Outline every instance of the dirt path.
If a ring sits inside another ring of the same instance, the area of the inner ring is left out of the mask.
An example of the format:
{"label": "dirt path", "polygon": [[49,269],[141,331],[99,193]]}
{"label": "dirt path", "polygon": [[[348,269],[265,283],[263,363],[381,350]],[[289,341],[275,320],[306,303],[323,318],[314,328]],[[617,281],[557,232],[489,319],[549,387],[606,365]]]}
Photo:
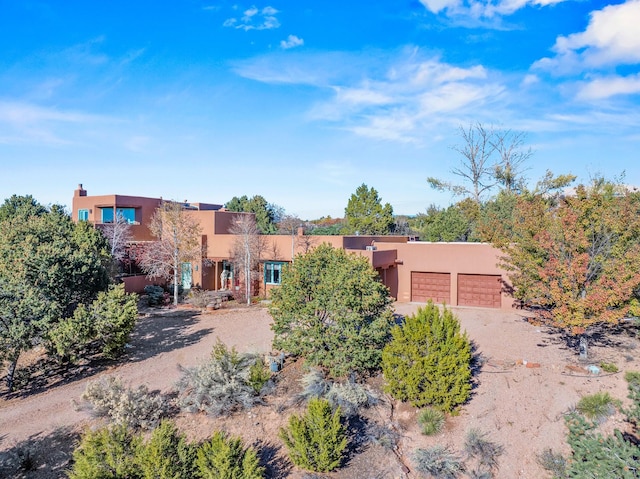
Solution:
{"label": "dirt path", "polygon": [[102,371],[97,375],[87,377],[23,398],[16,398],[9,401],[0,401],[0,424],[2,439],[0,450],[31,437],[47,434],[60,427],[76,424],[88,418],[87,413],[75,410],[71,400],[78,400],[86,386],[87,382],[103,375],[117,375],[134,386],[145,384],[152,390],[169,391],[180,375],[177,365],[188,366],[196,365],[209,355],[218,338],[229,346],[234,346],[240,351],[264,353],[270,350],[272,339],[270,327],[270,317],[264,307],[251,309],[223,310],[200,316],[197,312],[186,310],[168,310],[160,314],[148,315],[140,320],[133,335],[127,354],[118,364]]}

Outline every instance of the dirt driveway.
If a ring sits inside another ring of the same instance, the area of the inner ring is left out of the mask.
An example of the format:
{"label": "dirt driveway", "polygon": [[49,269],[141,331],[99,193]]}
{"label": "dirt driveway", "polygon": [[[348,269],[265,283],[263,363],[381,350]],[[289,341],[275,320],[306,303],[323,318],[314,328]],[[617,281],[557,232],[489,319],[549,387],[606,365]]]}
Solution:
{"label": "dirt driveway", "polygon": [[[453,309],[485,362],[478,376],[473,398],[457,417],[448,419],[445,431],[436,437],[427,438],[419,433],[413,408],[402,406],[397,408],[397,418],[404,429],[401,449],[410,465],[409,453],[416,448],[442,443],[461,451],[466,431],[473,427],[489,433],[491,439],[505,447],[497,477],[508,479],[547,477],[536,463],[536,454],[546,448],[563,449],[565,433],[563,416],[582,396],[603,390],[620,399],[626,398],[625,370],[640,370],[638,339],[625,335],[611,336],[607,345],[591,346],[592,360],[596,363],[603,361],[616,363],[621,370],[618,374],[594,376],[573,373],[567,366],[579,366],[575,352],[567,347],[557,334],[525,322],[519,312],[463,308]],[[75,410],[72,401],[79,398],[88,381],[102,375],[117,375],[133,385],[146,384],[152,390],[169,391],[180,375],[177,365],[193,366],[209,355],[217,339],[242,351],[263,353],[270,350],[272,337],[269,312],[260,307],[221,310],[202,315],[185,309],[157,311],[142,318],[137,326],[125,358],[117,364],[86,372],[42,391],[8,400],[0,399],[0,456],[19,442],[31,438],[42,438],[59,429],[77,431],[77,426],[89,420],[87,414]],[[413,313],[419,306],[414,304],[396,304],[396,311],[401,314]],[[64,477],[51,465],[52,474],[33,477]],[[273,412],[262,421],[261,428],[269,418],[278,418]]]}

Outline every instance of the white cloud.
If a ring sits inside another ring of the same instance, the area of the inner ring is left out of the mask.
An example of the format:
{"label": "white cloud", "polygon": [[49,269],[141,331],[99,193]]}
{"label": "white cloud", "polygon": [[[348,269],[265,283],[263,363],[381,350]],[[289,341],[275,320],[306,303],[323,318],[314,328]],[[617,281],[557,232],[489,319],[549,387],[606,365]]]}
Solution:
{"label": "white cloud", "polygon": [[67,112],[58,110],[54,108],[48,108],[26,103],[12,102],[0,102],[0,122],[4,122],[16,125],[19,124],[26,124],[40,122],[48,122],[52,121],[59,122],[79,123],[94,120],[100,117],[76,112]]}
{"label": "white cloud", "polygon": [[548,58],[544,58],[535,63],[533,67],[554,72],[565,73],[582,69],[624,64],[635,64],[640,62],[640,37],[638,30],[640,23],[640,0],[630,0],[625,3],[617,5],[611,5],[590,14],[590,21],[585,31],[557,38],[553,50],[556,56]]}
{"label": "white cloud", "polygon": [[5,133],[0,139],[0,143],[25,143],[29,142],[56,145],[67,144],[71,142],[63,138],[58,134],[59,130],[67,125],[73,125],[73,129],[98,122],[115,121],[106,117],[71,111],[66,111],[48,107],[44,107],[29,103],[0,100],[0,124]]}
{"label": "white cloud", "polygon": [[599,78],[592,80],[584,85],[577,94],[578,99],[587,100],[594,100],[605,99],[613,96],[635,94],[640,93],[640,73],[626,77],[618,76],[612,76]]}
{"label": "white cloud", "polygon": [[275,15],[278,13],[278,10],[270,6],[267,6],[261,9],[254,6],[244,11],[242,16],[238,18],[236,17],[229,18],[223,22],[223,26],[247,31],[252,30],[266,30],[278,28],[281,25]]}
{"label": "white cloud", "polygon": [[536,84],[540,82],[540,78],[536,75],[532,74],[526,74],[521,83],[521,85],[525,87],[528,86]]}
{"label": "white cloud", "polygon": [[300,38],[295,35],[288,35],[287,39],[280,42],[280,45],[282,49],[289,49],[304,45],[304,39]]}
{"label": "white cloud", "polygon": [[454,9],[458,8],[460,4],[460,0],[420,0],[420,2],[430,11],[434,13],[438,13],[443,10],[448,9]]}
{"label": "white cloud", "polygon": [[336,95],[336,99],[341,103],[356,105],[382,105],[391,103],[394,100],[389,96],[379,91],[375,91],[369,88],[349,88],[335,87]]}
{"label": "white cloud", "polygon": [[236,73],[262,82],[312,85],[326,91],[327,98],[317,102],[308,112],[308,120],[329,122],[361,136],[403,142],[416,142],[430,125],[451,121],[463,116],[496,114],[494,110],[483,111],[482,106],[494,102],[504,94],[504,88],[483,65],[475,65],[464,68],[445,63],[436,57],[425,57],[419,49],[409,48],[393,55],[379,52],[375,55],[368,52],[362,55],[301,55],[290,57],[272,55],[242,64]]}
{"label": "white cloud", "polygon": [[434,14],[443,13],[450,17],[469,17],[475,19],[489,19],[497,17],[510,15],[521,9],[529,6],[542,7],[562,2],[567,0],[499,0],[495,1],[479,0],[419,0],[425,8]]}

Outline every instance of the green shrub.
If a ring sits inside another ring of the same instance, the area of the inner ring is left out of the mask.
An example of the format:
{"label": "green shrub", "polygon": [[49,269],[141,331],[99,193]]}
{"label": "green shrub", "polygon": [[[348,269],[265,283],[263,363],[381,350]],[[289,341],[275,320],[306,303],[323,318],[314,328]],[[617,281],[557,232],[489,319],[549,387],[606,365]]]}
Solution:
{"label": "green shrub", "polygon": [[68,473],[69,479],[96,479],[100,478],[115,479],[137,479],[141,478],[136,460],[136,451],[140,446],[141,440],[139,436],[135,435],[124,424],[100,429],[96,431],[87,431],[82,437],[80,444],[73,453],[74,462],[72,468]]}
{"label": "green shrub", "polygon": [[293,263],[285,267],[282,274],[282,285],[270,292],[272,301],[269,310],[273,318],[272,329],[274,333],[273,349],[287,351],[293,355],[303,357],[308,365],[325,368],[334,377],[343,377],[353,372],[366,373],[380,368],[382,346],[386,344],[393,321],[389,291],[378,279],[376,271],[372,268],[367,259],[323,243],[302,256],[298,255]]}
{"label": "green shrub", "polygon": [[168,297],[168,292],[166,297],[165,294],[165,290],[163,287],[155,285],[148,285],[143,288],[147,298],[147,306],[157,306],[162,305],[167,303]]}
{"label": "green shrub", "polygon": [[84,392],[81,397],[90,407],[94,415],[107,418],[115,424],[121,424],[132,428],[153,429],[167,412],[168,407],[166,402],[160,394],[151,394],[146,386],[140,385],[135,389],[125,386],[119,378],[110,376],[88,383]]}
{"label": "green shrub", "polygon": [[[545,467],[555,473],[554,478],[596,478],[637,479],[640,475],[640,450],[638,446],[638,427],[640,415],[640,372],[626,372],[625,377],[628,383],[629,397],[632,402],[631,408],[622,410],[632,427],[631,431],[622,432],[616,429],[611,435],[605,436],[597,429],[601,418],[612,411],[615,401],[606,392],[583,397],[576,410],[565,417],[565,422],[568,429],[567,441],[571,449],[571,454],[566,461],[561,456],[548,454],[545,462],[550,466],[557,464],[557,470]],[[582,411],[591,421],[577,411]]]}
{"label": "green shrub", "polygon": [[383,371],[386,382],[385,390],[397,399],[410,402],[417,407],[432,406],[448,413],[467,401],[471,392],[471,345],[465,333],[460,333],[460,325],[456,317],[445,307],[441,313],[438,307],[430,302],[423,308],[419,308],[415,315],[408,316],[403,324],[392,329],[392,341],[383,349]]}
{"label": "green shrub", "polygon": [[629,371],[625,373],[625,379],[628,384],[628,390],[629,392],[627,397],[631,400],[631,407],[628,409],[624,409],[623,412],[626,416],[628,421],[634,425],[637,430],[640,424],[640,372]]}
{"label": "green shrub", "polygon": [[599,366],[602,371],[609,373],[615,373],[619,371],[619,370],[616,364],[612,363],[608,363],[603,361],[604,362],[600,362]]}
{"label": "green shrub", "polygon": [[64,364],[68,362],[75,363],[83,354],[87,354],[89,345],[95,336],[95,332],[92,319],[86,307],[81,304],[75,309],[74,313],[71,317],[62,319],[48,332],[47,339],[47,347],[51,354]]}
{"label": "green shrub", "polygon": [[249,371],[248,383],[251,385],[256,394],[260,394],[264,387],[268,382],[271,378],[271,372],[266,366],[264,362],[261,358],[256,357],[254,363],[250,366]]}
{"label": "green shrub", "polygon": [[117,357],[122,353],[136,322],[137,316],[137,295],[125,293],[123,284],[110,287],[107,292],[100,292],[92,305],[92,318],[94,322],[95,333],[101,352],[105,357],[113,359]]}
{"label": "green shrub", "polygon": [[334,413],[327,399],[311,399],[308,404],[307,413],[299,417],[295,415],[291,417],[287,428],[281,428],[279,436],[284,442],[288,450],[291,461],[296,465],[305,469],[317,472],[327,472],[332,471],[339,467],[342,461],[347,444],[346,431],[341,422],[340,410],[339,406]]}
{"label": "green shrub", "polygon": [[260,400],[255,388],[250,382],[251,369],[258,359],[254,355],[237,353],[233,347],[230,351],[224,344],[219,341],[213,349],[210,359],[202,365],[183,369],[183,374],[176,386],[178,390],[178,401],[182,409],[191,412],[198,412],[203,411],[210,415],[215,416],[245,408],[250,408]]}
{"label": "green shrub", "polygon": [[422,433],[429,436],[440,433],[445,423],[445,415],[442,411],[429,407],[427,407],[420,412],[418,416],[418,422],[421,427]]}
{"label": "green shrub", "polygon": [[574,412],[568,415],[565,420],[569,431],[567,441],[571,447],[572,451],[567,472],[567,476],[571,478],[598,478],[637,479],[640,475],[640,453],[637,446],[619,431],[615,430],[613,435],[604,436],[597,431],[597,423],[588,421],[582,416]]}
{"label": "green shrub", "polygon": [[196,461],[197,447],[189,444],[184,435],[180,434],[172,422],[165,420],[160,423],[146,443],[140,443],[136,451],[136,463],[139,468],[140,478],[145,479],[183,479],[197,477]]}
{"label": "green shrub", "polygon": [[447,447],[441,445],[437,445],[427,449],[417,449],[413,455],[413,459],[416,469],[424,474],[428,474],[437,479],[457,479],[464,471],[464,465],[458,456]]}
{"label": "green shrub", "polygon": [[110,359],[114,359],[122,353],[136,322],[137,316],[137,295],[125,293],[124,284],[112,286],[105,292],[100,292],[97,297],[90,306],[79,305],[74,312],[73,316],[62,320],[48,332],[46,341],[48,349],[63,362],[75,361],[82,355],[88,355],[97,352]]}
{"label": "green shrub", "polygon": [[201,445],[197,452],[196,462],[200,476],[204,479],[262,479],[264,475],[264,468],[259,465],[259,461],[255,450],[251,448],[244,448],[242,441],[238,438],[227,438],[223,432],[215,432],[210,441]]}
{"label": "green shrub", "polygon": [[606,392],[599,392],[592,395],[588,395],[581,398],[576,407],[579,412],[588,418],[599,422],[603,422],[609,416],[615,412],[614,399]]}

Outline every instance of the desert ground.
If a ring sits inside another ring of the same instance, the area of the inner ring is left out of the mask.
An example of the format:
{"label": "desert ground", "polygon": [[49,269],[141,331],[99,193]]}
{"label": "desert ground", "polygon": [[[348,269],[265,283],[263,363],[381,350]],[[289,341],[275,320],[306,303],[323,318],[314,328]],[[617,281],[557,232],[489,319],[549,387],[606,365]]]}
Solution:
{"label": "desert ground", "polygon": [[[444,430],[434,437],[422,436],[416,421],[416,410],[381,393],[378,406],[366,412],[366,419],[392,429],[399,437],[398,448],[390,449],[353,437],[354,448],[342,469],[324,476],[311,476],[288,464],[277,431],[298,408],[289,399],[299,391],[298,379],[303,373],[302,363],[287,359],[282,371],[277,374],[275,394],[265,397],[265,404],[227,417],[213,419],[201,414],[180,413],[176,424],[193,439],[205,439],[215,430],[223,429],[260,448],[269,477],[300,479],[304,477],[359,478],[419,478],[411,459],[414,449],[442,444],[462,452],[465,435],[470,428],[478,429],[504,448],[495,477],[507,479],[550,477],[537,463],[537,455],[546,448],[566,452],[564,416],[583,395],[604,391],[624,401],[627,395],[624,371],[640,369],[640,343],[632,331],[620,330],[608,335],[596,334],[591,342],[589,363],[581,362],[575,348],[557,331],[526,321],[523,312],[465,308],[452,308],[474,344],[480,366],[475,374],[473,396],[457,415],[448,418]],[[188,308],[144,309],[124,357],[118,361],[83,365],[68,373],[33,377],[29,385],[12,395],[0,388],[0,477],[51,478],[64,477],[81,430],[102,424],[76,405],[88,381],[107,375],[118,376],[133,387],[145,383],[150,389],[169,394],[180,375],[179,366],[193,366],[207,358],[218,339],[242,352],[268,354],[271,350],[270,316],[264,306],[235,307],[230,303],[220,310],[202,313]],[[583,368],[603,361],[616,364],[621,372],[594,375]],[[14,465],[28,453],[35,470],[19,472]],[[396,314],[405,315],[415,312],[420,305],[396,303]],[[614,415],[604,428],[625,428],[621,416]],[[373,377],[371,387],[379,387],[382,379]],[[34,361],[33,357],[26,356],[24,362]]]}

